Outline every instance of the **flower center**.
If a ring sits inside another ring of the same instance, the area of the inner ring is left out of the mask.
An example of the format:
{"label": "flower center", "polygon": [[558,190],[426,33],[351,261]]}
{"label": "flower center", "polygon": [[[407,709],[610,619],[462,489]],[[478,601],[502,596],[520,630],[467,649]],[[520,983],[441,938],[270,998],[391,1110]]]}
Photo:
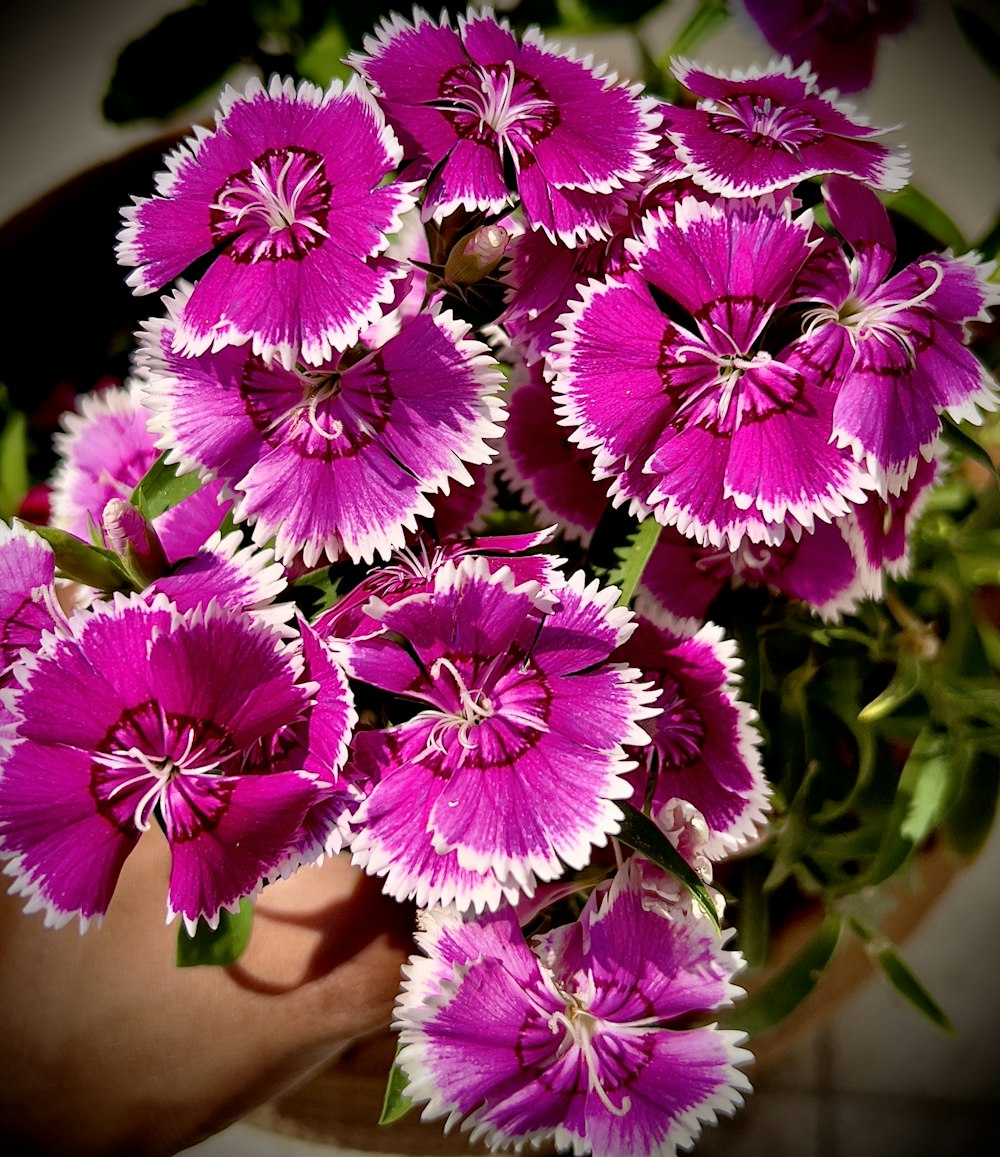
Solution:
{"label": "flower center", "polygon": [[439,88],[440,99],[433,105],[450,117],[459,136],[496,143],[501,154],[508,151],[514,166],[518,168],[524,155],[553,130],[560,121],[558,110],[538,83],[517,70],[512,60],[501,64],[485,66],[465,65],[452,69],[442,78]]}
{"label": "flower center", "polygon": [[309,250],[328,240],[327,224],[332,188],[325,175],[323,158],[313,151],[290,147],[268,150],[255,159],[249,168],[235,174],[219,189],[211,206],[210,226],[217,241],[231,241],[229,253],[234,260],[248,264],[266,260],[301,259]]}
{"label": "flower center", "polygon": [[429,674],[446,700],[458,700],[450,710],[421,713],[434,719],[423,750],[416,761],[423,759],[433,752],[448,755],[448,750],[443,737],[455,731],[460,747],[465,751],[473,750],[476,745],[471,736],[472,731],[483,721],[492,717],[495,712],[494,702],[480,689],[470,690],[457,666],[447,657],[440,657],[431,664]]}
{"label": "flower center", "polygon": [[918,262],[917,269],[930,271],[931,277],[930,283],[912,297],[902,301],[866,303],[852,294],[837,308],[826,305],[807,310],[803,317],[804,336],[809,337],[818,329],[829,324],[837,324],[843,327],[857,355],[861,343],[876,342],[888,351],[893,349],[902,354],[911,369],[916,361],[916,351],[913,344],[914,329],[912,325],[901,324],[893,319],[899,313],[917,308],[935,294],[945,275],[943,267],[934,261]]}
{"label": "flower center", "polygon": [[599,1033],[601,1021],[570,996],[565,1010],[552,1013],[548,1021],[549,1029],[555,1033],[562,1027],[565,1031],[565,1036],[559,1052],[564,1052],[571,1047],[578,1049],[586,1067],[588,1076],[588,1090],[595,1093],[607,1110],[616,1116],[624,1116],[631,1110],[631,1097],[624,1095],[620,1106],[615,1105],[601,1080],[600,1063],[594,1047],[594,1039]]}
{"label": "flower center", "polygon": [[170,784],[180,776],[215,776],[225,773],[222,766],[239,755],[240,751],[228,747],[223,733],[209,724],[164,711],[159,704],[149,703],[125,714],[111,730],[102,746],[107,749],[92,754],[92,789],[100,806],[120,828],[142,831],[149,830],[155,810],[164,805]]}
{"label": "flower center", "polygon": [[663,766],[679,768],[692,764],[699,758],[705,735],[705,725],[700,713],[682,693],[679,685],[668,677],[660,676],[663,684],[659,704],[662,708],[662,714],[650,721],[655,747]]}
{"label": "flower center", "polygon": [[821,140],[825,134],[814,116],[800,109],[775,104],[771,98],[753,94],[739,94],[725,100],[714,102],[709,106],[708,124],[712,130],[737,137],[753,145],[783,150],[794,156],[798,156],[802,148]]}

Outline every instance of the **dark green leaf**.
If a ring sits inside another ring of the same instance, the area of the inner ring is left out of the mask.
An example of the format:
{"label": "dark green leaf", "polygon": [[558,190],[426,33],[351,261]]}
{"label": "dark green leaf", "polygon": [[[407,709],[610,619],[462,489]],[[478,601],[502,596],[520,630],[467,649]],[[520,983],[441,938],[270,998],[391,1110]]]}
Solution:
{"label": "dark green leaf", "polygon": [[959,228],[950,217],[923,193],[911,184],[898,192],[886,195],[883,199],[888,208],[912,221],[932,237],[958,254],[965,253],[969,248],[969,244]]}
{"label": "dark green leaf", "polygon": [[949,447],[982,466],[996,480],[1000,481],[1000,472],[987,451],[978,441],[967,433],[956,423],[946,415],[942,415],[943,422],[942,433],[943,439]]}
{"label": "dark green leaf", "polygon": [[950,773],[948,734],[926,725],[919,735],[901,773],[894,801],[886,822],[881,843],[873,864],[865,874],[863,883],[868,886],[880,883],[896,872],[936,826],[950,801],[949,792],[953,779]]}
{"label": "dark green leaf", "polygon": [[949,843],[959,854],[973,856],[981,850],[992,830],[1000,791],[1000,757],[993,753],[977,749],[973,751],[964,769],[961,790],[945,819],[945,830]]}
{"label": "dark green leaf", "polygon": [[669,99],[673,99],[679,94],[679,87],[670,74],[669,69],[670,60],[675,57],[688,56],[705,40],[719,30],[728,20],[730,15],[727,0],[702,0],[660,59],[662,71],[668,82],[668,91],[663,94]]}
{"label": "dark green leaf", "polygon": [[[104,117],[115,124],[150,118],[160,119],[185,106],[218,84],[232,65],[250,56],[256,47],[259,31],[252,17],[251,5],[224,0],[201,0],[167,15],[152,29],[125,47],[119,56],[103,105]],[[168,67],[165,62],[177,62]]]}
{"label": "dark green leaf", "polygon": [[719,917],[708,888],[697,874],[683,858],[666,836],[651,819],[627,802],[621,805],[624,815],[618,839],[678,879],[687,889],[709,917],[717,928],[721,928]]}
{"label": "dark green leaf", "polygon": [[167,451],[163,451],[134,489],[130,501],[147,518],[152,519],[177,505],[200,488],[201,484],[197,473],[193,472],[178,476],[175,465],[166,465]]}
{"label": "dark green leaf", "polygon": [[961,4],[954,4],[953,9],[956,21],[968,44],[995,76],[1000,80],[1000,33],[995,26],[977,12]]}
{"label": "dark green leaf", "polygon": [[254,903],[245,898],[240,901],[238,914],[224,909],[220,912],[217,929],[212,930],[204,920],[200,920],[193,936],[188,934],[183,922],[180,926],[177,943],[176,962],[179,967],[188,967],[204,965],[228,966],[236,962],[248,945],[252,929],[254,914]]}
{"label": "dark green leaf", "polygon": [[93,546],[65,531],[51,527],[45,527],[19,520],[26,529],[30,530],[46,541],[53,549],[57,569],[66,577],[107,592],[133,589],[133,585],[125,571],[117,555],[105,549]]}
{"label": "dark green leaf", "polygon": [[739,1004],[721,1019],[722,1027],[742,1029],[752,1035],[763,1032],[773,1027],[795,1010],[813,990],[833,955],[839,941],[842,925],[841,917],[835,913],[829,913],[816,932],[801,951],[768,984]]}
{"label": "dark green leaf", "polygon": [[921,1013],[940,1028],[949,1033],[955,1031],[948,1017],[890,943],[879,933],[852,916],[849,921],[852,929],[864,943],[868,955],[882,970],[892,987]]}
{"label": "dark green leaf", "polygon": [[661,527],[651,515],[645,519],[629,539],[625,547],[616,552],[619,562],[610,575],[610,583],[620,588],[621,592],[618,602],[618,606],[627,606],[631,601],[646,566],[658,540]]}
{"label": "dark green leaf", "polygon": [[378,1121],[379,1125],[390,1125],[403,1118],[414,1105],[405,1094],[408,1083],[407,1077],[397,1063],[394,1063],[390,1071],[383,1102],[381,1113]]}

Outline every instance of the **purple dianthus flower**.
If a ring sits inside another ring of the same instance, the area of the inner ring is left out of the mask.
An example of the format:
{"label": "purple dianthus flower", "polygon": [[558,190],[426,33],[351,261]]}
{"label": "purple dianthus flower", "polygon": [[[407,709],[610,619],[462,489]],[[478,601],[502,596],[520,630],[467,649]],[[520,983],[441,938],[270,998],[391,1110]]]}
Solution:
{"label": "purple dianthus flower", "polygon": [[365,38],[365,54],[352,55],[351,62],[372,85],[402,143],[410,174],[427,179],[422,211],[427,219],[440,220],[458,208],[496,213],[515,202],[515,190],[509,186],[505,169],[512,166],[517,197],[529,226],[566,241],[603,236],[616,203],[614,192],[649,168],[659,118],[651,98],[640,98],[637,86],[629,87],[548,44],[535,27],[520,39],[489,10],[459,16],[456,30],[444,14],[440,25],[416,7],[412,25],[396,14],[383,21],[376,36]]}
{"label": "purple dianthus flower", "polygon": [[460,1121],[494,1150],[553,1140],[558,1150],[596,1157],[669,1157],[691,1145],[705,1124],[741,1105],[750,1083],[738,1067],[752,1058],[740,1045],[745,1034],[708,1025],[689,1028],[692,1016],[729,1003],[742,991],[730,979],[743,964],[739,953],[728,951],[708,921],[643,886],[643,875],[633,857],[609,884],[593,893],[578,921],[527,944],[511,908],[465,922],[446,909],[422,914],[418,944],[427,957],[411,957],[395,1016],[401,1044],[398,1061],[409,1080],[407,1096],[426,1104],[424,1118],[447,1117],[446,1129]]}
{"label": "purple dianthus flower", "polygon": [[578,869],[618,830],[621,813],[615,802],[632,793],[624,774],[633,768],[621,746],[649,742],[638,721],[650,715],[651,691],[636,682],[638,672],[608,659],[631,630],[631,612],[614,606],[618,590],[585,583],[581,572],[547,592],[531,581],[518,585],[506,567],[492,573],[485,558],[469,558],[437,569],[431,589],[381,609],[373,599],[366,612],[381,622],[380,632],[332,645],[344,651],[349,674],[384,691],[414,700],[423,707],[406,721],[381,730],[358,732],[352,745],[352,771],[371,780],[372,790],[354,816],[353,858],[371,874],[385,876],[385,892],[401,900],[415,898],[420,905],[455,903],[460,909],[489,907],[532,893],[536,880],[555,880],[568,866]]}
{"label": "purple dianthus flower", "polygon": [[126,226],[119,235],[118,262],[135,268],[128,280],[137,293],[152,293],[183,272],[197,258],[215,251],[213,262],[185,304],[174,338],[174,349],[187,356],[252,341],[252,351],[268,362],[277,357],[288,370],[299,359],[316,366],[354,343],[361,329],[379,318],[382,304],[393,300],[393,280],[405,272],[397,263],[381,257],[415,196],[408,185],[385,181],[402,157],[394,134],[358,77],[345,87],[335,81],[326,92],[313,85],[274,77],[266,88],[254,77],[241,95],[231,88],[224,93],[214,132],[203,128],[166,158],[167,171],[157,177],[157,194],[123,210]]}

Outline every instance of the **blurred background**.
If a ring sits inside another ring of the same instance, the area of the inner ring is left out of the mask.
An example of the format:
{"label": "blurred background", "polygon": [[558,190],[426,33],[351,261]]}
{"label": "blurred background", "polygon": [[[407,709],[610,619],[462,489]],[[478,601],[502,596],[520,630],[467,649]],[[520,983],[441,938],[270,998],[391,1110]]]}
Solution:
{"label": "blurred background", "polygon": [[[1000,994],[996,980],[1000,897],[1000,833],[995,832],[976,862],[945,885],[938,869],[931,884],[943,894],[902,947],[904,958],[954,1023],[956,1035],[945,1035],[902,1002],[881,979],[871,978],[829,1016],[812,1017],[796,1038],[780,1048],[768,1046],[752,1077],[757,1091],[742,1114],[707,1131],[695,1151],[707,1157],[961,1157],[990,1151],[1000,1139],[1000,1066],[995,1043],[1000,1032]],[[85,169],[155,141],[131,162],[129,192],[148,195],[163,147],[159,139],[212,112],[218,91],[219,63],[234,59],[241,45],[279,69],[289,47],[279,39],[255,44],[250,0],[208,5],[218,16],[212,35],[152,54],[141,63],[148,90],[162,89],[167,107],[196,93],[202,80],[208,92],[163,120],[146,117],[114,126],[102,116],[102,105],[119,51],[183,5],[172,0],[43,0],[7,9],[0,23],[0,143],[4,160],[0,192],[0,226],[10,247],[9,221]],[[1000,81],[963,40],[951,3],[923,0],[912,25],[881,43],[873,87],[851,99],[875,124],[904,126],[898,135],[910,147],[914,181],[974,241],[988,235],[1000,205]],[[86,337],[86,303],[95,282],[122,279],[112,253],[120,200],[107,205],[96,196],[47,215],[44,230],[31,233],[31,275],[7,255],[3,359],[9,387],[44,398],[66,377],[43,340],[47,326]],[[332,1147],[268,1133],[243,1122],[188,1152],[199,1157],[315,1157],[336,1152]],[[732,20],[696,48],[699,62],[729,69],[767,61],[773,53],[737,2]],[[641,66],[634,37],[605,30],[577,40],[626,77]],[[674,41],[695,5],[677,0],[653,11],[642,23],[643,39],[653,53]],[[74,390],[92,389],[104,368],[83,361]],[[109,111],[122,118],[132,111],[121,93],[109,101]],[[987,21],[996,19],[995,3],[965,4]],[[328,39],[316,51],[335,57],[344,47]],[[239,83],[249,70],[245,64],[229,71],[226,79]],[[134,304],[137,319],[151,311],[149,299]],[[384,1147],[393,1152],[392,1132],[385,1133]],[[355,18],[372,19],[365,7]]]}

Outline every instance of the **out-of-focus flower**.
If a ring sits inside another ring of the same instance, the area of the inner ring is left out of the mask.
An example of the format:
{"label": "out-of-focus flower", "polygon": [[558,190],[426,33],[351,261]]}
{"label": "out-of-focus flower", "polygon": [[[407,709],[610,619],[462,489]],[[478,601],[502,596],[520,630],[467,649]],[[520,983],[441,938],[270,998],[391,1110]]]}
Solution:
{"label": "out-of-focus flower", "polygon": [[743,0],[746,10],[773,49],[789,56],[795,65],[807,64],[824,88],[834,87],[845,93],[857,92],[868,87],[872,80],[880,36],[901,32],[915,18],[917,7],[916,0]]}

